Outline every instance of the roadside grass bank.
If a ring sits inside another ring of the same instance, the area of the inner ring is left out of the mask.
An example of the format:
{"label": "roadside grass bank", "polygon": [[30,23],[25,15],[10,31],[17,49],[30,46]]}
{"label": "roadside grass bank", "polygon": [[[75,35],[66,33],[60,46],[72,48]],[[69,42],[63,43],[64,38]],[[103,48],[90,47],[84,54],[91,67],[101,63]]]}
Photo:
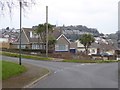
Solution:
{"label": "roadside grass bank", "polygon": [[[29,59],[42,60],[49,61],[53,59],[50,58],[38,56],[30,55],[21,54],[21,57],[24,58]],[[5,52],[0,52],[1,56],[2,55],[13,57],[19,57],[19,54],[17,53]]]}
{"label": "roadside grass bank", "polygon": [[[69,59],[69,60],[63,59],[62,62],[73,62],[73,63],[113,63],[113,62],[120,62],[120,60],[74,60],[74,59]],[[50,57],[47,58],[47,57],[35,56],[35,55],[26,55],[26,54],[22,54],[21,56],[22,58],[26,58],[26,59],[43,60],[43,61],[56,61],[54,59],[57,59],[57,58],[53,58],[51,57],[51,58]],[[9,56],[9,57],[19,57],[19,54],[18,53],[10,53],[10,52],[0,52],[1,55]],[[56,60],[57,61],[57,60]]]}
{"label": "roadside grass bank", "polygon": [[0,60],[0,83],[1,85],[2,77],[2,60]]}
{"label": "roadside grass bank", "polygon": [[11,78],[6,79],[2,81],[2,87],[5,88],[22,88],[26,87],[27,88],[37,82],[41,79],[45,77],[51,73],[48,69],[36,66],[35,66],[31,64],[24,63],[22,64],[26,67],[27,71],[19,75],[11,77]]}
{"label": "roadside grass bank", "polygon": [[17,64],[13,62],[4,61],[0,61],[1,64],[2,62],[2,80],[4,80],[14,76],[20,75],[22,73],[27,71],[27,69],[22,65]]}
{"label": "roadside grass bank", "polygon": [[118,60],[63,60],[63,62],[67,62],[80,63],[106,63],[119,62]]}

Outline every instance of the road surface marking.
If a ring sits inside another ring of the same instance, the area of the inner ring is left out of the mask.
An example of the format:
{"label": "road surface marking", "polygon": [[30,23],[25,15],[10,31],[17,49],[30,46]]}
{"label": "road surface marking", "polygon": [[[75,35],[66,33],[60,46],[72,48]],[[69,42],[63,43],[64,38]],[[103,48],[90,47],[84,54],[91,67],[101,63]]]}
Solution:
{"label": "road surface marking", "polygon": [[86,64],[82,64],[80,65],[84,65]]}
{"label": "road surface marking", "polygon": [[60,70],[57,70],[53,73],[56,73],[64,70],[62,69],[58,69]]}

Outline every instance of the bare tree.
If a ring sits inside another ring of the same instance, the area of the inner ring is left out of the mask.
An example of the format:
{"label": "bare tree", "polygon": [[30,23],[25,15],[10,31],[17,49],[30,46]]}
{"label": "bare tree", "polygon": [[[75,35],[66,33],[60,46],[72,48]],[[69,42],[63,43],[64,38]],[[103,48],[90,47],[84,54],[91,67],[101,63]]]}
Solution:
{"label": "bare tree", "polygon": [[9,14],[11,14],[13,9],[19,7],[19,2],[22,2],[22,8],[25,12],[25,10],[33,5],[35,5],[36,1],[35,3],[35,0],[0,0],[0,15],[5,15],[6,11],[9,11]]}

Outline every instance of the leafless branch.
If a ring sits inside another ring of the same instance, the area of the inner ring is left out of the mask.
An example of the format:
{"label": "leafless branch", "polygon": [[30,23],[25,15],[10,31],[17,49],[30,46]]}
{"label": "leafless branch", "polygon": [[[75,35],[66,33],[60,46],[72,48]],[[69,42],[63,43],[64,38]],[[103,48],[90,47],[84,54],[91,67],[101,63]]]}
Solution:
{"label": "leafless branch", "polygon": [[5,15],[7,10],[8,12],[6,13],[10,12],[8,13],[11,14],[13,9],[17,7],[19,7],[19,2],[22,2],[22,9],[25,11],[26,10],[33,5],[37,4],[36,3],[35,0],[0,0],[0,15]]}

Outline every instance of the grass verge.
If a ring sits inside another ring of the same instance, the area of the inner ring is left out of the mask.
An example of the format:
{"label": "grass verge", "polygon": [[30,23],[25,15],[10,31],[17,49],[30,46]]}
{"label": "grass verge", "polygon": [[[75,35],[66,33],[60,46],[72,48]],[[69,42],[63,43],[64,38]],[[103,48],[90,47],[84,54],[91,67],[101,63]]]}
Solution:
{"label": "grass verge", "polygon": [[[24,58],[29,59],[42,60],[51,60],[51,58],[41,57],[40,56],[28,55],[22,54],[21,57]],[[19,57],[19,54],[15,53],[7,52],[0,52],[1,56],[2,55],[13,57]]]}
{"label": "grass verge", "polygon": [[27,70],[24,66],[16,64],[16,63],[5,61],[0,61],[1,64],[2,62],[2,80],[8,79],[9,78],[13,76],[16,76],[26,71]]}
{"label": "grass verge", "polygon": [[[120,62],[117,60],[75,60],[71,59],[73,60],[63,60],[63,62],[68,62],[81,63],[107,63],[116,62]],[[50,58],[43,57],[32,55],[28,55],[22,54],[21,57],[24,58],[28,59],[41,60],[49,60],[49,61],[54,59]],[[13,57],[19,57],[19,54],[15,53],[5,52],[0,52],[1,56],[2,55]]]}
{"label": "grass verge", "polygon": [[2,60],[0,60],[0,82],[1,84],[2,76]]}
{"label": "grass verge", "polygon": [[63,62],[68,62],[81,63],[105,63],[118,62],[118,60],[63,60]]}
{"label": "grass verge", "polygon": [[12,77],[6,80],[3,80],[2,85],[3,88],[23,88],[23,87],[27,88],[32,85],[32,84],[37,82],[37,80],[41,80],[39,79],[45,75],[50,74],[50,71],[48,69],[36,66],[35,66],[31,64],[23,63],[23,64],[27,69],[27,71],[22,74],[15,77]]}

